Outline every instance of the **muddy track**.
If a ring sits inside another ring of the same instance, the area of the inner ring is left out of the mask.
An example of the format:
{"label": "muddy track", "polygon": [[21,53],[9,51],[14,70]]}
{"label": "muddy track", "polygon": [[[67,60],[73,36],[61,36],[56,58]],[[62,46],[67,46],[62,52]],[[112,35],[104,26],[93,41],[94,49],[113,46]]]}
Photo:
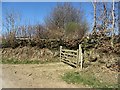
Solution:
{"label": "muddy track", "polygon": [[14,65],[10,64],[6,64],[2,65],[2,87],[5,88],[83,88],[86,86],[82,85],[78,85],[68,84],[64,81],[61,78],[61,77],[64,73],[68,71],[75,70],[74,68],[63,63],[50,63],[48,64],[16,64],[18,65],[12,64]]}

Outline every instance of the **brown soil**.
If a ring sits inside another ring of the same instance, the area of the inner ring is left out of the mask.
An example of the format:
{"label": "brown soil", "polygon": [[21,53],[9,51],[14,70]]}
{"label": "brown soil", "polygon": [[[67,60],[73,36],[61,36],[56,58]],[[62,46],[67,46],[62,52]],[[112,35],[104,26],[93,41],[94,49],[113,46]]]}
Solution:
{"label": "brown soil", "polygon": [[3,64],[2,67],[2,75],[0,75],[1,78],[2,76],[2,87],[5,88],[83,88],[87,86],[81,85],[80,84],[78,85],[68,84],[64,81],[61,79],[61,74],[62,76],[65,72],[73,70],[76,70],[70,66],[67,65],[63,63],[51,63],[47,64],[16,64],[18,65],[12,64]]}

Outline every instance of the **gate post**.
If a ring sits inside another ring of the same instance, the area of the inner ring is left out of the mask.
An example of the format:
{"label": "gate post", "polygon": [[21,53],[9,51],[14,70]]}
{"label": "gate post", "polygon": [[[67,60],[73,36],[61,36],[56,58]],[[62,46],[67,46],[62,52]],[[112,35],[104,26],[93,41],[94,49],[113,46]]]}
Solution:
{"label": "gate post", "polygon": [[80,64],[81,68],[82,70],[83,64],[83,58],[81,45],[80,43],[79,48],[79,58],[81,65]]}
{"label": "gate post", "polygon": [[61,55],[62,51],[62,46],[60,46],[60,62],[62,61],[61,58],[62,59]]}
{"label": "gate post", "polygon": [[79,49],[77,49],[77,67],[79,67],[79,59],[80,61],[79,56]]}

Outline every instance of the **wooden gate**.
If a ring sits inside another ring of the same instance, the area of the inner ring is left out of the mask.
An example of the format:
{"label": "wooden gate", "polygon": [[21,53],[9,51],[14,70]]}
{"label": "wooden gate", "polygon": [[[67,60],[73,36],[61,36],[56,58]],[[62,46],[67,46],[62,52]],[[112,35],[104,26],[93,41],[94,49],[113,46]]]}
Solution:
{"label": "wooden gate", "polygon": [[76,67],[77,67],[81,66],[81,70],[82,69],[82,65],[83,61],[82,62],[83,58],[81,45],[79,45],[79,49],[75,50],[63,49],[61,45],[60,48],[60,61],[73,65]]}

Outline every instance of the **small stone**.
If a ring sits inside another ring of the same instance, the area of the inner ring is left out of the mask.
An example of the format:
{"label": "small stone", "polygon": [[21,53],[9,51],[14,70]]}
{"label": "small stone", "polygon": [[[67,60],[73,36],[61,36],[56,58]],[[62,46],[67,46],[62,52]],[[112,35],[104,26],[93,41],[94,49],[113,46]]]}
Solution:
{"label": "small stone", "polygon": [[17,72],[18,71],[15,71],[15,75]]}
{"label": "small stone", "polygon": [[110,68],[111,66],[110,62],[109,64],[108,62],[106,65],[107,68]]}
{"label": "small stone", "polygon": [[27,76],[31,76],[33,74],[31,73]]}

